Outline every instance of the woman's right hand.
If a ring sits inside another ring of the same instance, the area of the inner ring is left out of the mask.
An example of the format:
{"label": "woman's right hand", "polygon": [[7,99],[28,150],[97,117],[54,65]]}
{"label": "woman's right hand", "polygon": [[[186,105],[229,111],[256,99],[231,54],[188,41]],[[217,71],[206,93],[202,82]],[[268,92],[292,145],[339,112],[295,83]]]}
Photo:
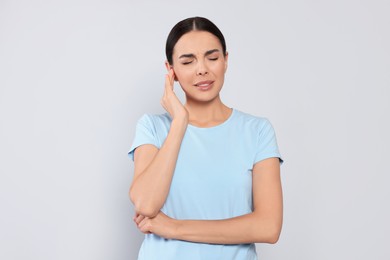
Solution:
{"label": "woman's right hand", "polygon": [[189,115],[187,110],[180,101],[176,95],[173,90],[174,86],[174,73],[173,69],[170,69],[168,74],[166,75],[165,82],[165,87],[164,94],[161,100],[161,104],[167,112],[171,115],[172,119],[172,120],[177,119],[182,120],[186,123],[188,123],[188,121]]}

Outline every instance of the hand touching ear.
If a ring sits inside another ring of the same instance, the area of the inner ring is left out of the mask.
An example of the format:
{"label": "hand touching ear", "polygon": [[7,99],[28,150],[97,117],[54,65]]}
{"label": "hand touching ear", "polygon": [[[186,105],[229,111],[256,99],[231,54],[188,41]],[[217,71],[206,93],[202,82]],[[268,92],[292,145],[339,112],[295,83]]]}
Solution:
{"label": "hand touching ear", "polygon": [[178,81],[178,79],[175,73],[174,72],[173,65],[169,64],[169,62],[167,61],[165,61],[165,65],[168,72],[169,74],[172,69],[173,73],[173,77],[174,81]]}
{"label": "hand touching ear", "polygon": [[165,87],[164,94],[161,100],[161,104],[167,112],[171,115],[172,119],[178,119],[176,118],[184,119],[188,124],[188,116],[189,118],[188,112],[186,109],[177,97],[173,90],[174,84],[174,77],[175,77],[173,69],[171,68],[166,76],[165,81]]}

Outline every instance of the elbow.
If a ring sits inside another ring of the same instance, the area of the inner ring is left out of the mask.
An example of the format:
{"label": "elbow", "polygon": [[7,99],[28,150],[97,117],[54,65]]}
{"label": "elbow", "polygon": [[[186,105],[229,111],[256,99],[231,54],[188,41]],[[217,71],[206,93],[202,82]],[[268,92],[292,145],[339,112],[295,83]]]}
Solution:
{"label": "elbow", "polygon": [[267,236],[267,240],[266,243],[272,244],[276,244],[278,242],[281,232],[281,224],[277,223],[274,223],[271,228],[270,228]]}
{"label": "elbow", "polygon": [[280,232],[274,232],[272,233],[271,233],[268,235],[266,243],[272,244],[276,244],[278,241],[280,236]]}
{"label": "elbow", "polygon": [[149,207],[142,207],[142,205],[140,205],[134,204],[135,212],[140,215],[150,218],[154,218],[158,214],[160,210],[155,208]]}
{"label": "elbow", "polygon": [[280,223],[269,223],[265,229],[263,227],[261,230],[257,230],[255,238],[255,243],[261,243],[276,244],[278,241],[280,237],[281,231],[281,227],[282,227]]}
{"label": "elbow", "polygon": [[280,236],[280,232],[276,231],[270,231],[265,234],[264,233],[260,235],[260,234],[256,237],[254,242],[257,243],[261,243],[276,244],[278,241]]}
{"label": "elbow", "polygon": [[141,197],[136,194],[132,188],[131,188],[129,192],[129,197],[134,207],[136,214],[142,215],[146,217],[152,218],[156,216],[159,212],[161,208],[162,207],[157,207],[150,204],[152,203],[146,203]]}

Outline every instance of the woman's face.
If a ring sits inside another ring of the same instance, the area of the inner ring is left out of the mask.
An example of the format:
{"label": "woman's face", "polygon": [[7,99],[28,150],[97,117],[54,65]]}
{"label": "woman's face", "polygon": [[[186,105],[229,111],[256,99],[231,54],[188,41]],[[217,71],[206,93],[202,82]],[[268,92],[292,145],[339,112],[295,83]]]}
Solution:
{"label": "woman's face", "polygon": [[176,44],[173,51],[173,63],[172,67],[176,76],[176,78],[179,82],[186,95],[187,101],[191,100],[205,102],[211,101],[218,97],[224,82],[224,77],[227,67],[227,55],[224,56],[221,43],[217,37],[210,33],[205,31],[192,31],[183,35]]}

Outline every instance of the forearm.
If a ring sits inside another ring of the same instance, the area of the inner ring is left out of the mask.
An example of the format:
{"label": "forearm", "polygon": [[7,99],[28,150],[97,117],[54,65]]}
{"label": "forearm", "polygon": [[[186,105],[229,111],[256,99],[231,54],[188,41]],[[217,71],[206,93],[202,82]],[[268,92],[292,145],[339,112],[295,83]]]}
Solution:
{"label": "forearm", "polygon": [[279,237],[282,223],[281,219],[274,219],[254,213],[250,213],[242,216],[221,220],[175,220],[177,229],[173,233],[173,238],[176,239],[194,242],[218,244],[231,244],[254,243],[276,243]]}
{"label": "forearm", "polygon": [[252,178],[253,188],[253,212],[233,218],[218,220],[179,220],[173,219],[161,212],[152,218],[146,218],[143,216],[137,216],[133,219],[142,233],[152,233],[168,239],[174,239],[194,242],[216,244],[268,243],[276,243],[279,238],[281,230],[283,218],[283,199],[280,178],[280,171],[279,160],[276,158],[270,158],[258,163],[254,166]]}
{"label": "forearm", "polygon": [[182,140],[184,136],[187,125],[186,121],[181,121],[177,120],[172,122],[170,130],[164,143],[151,162],[138,176],[133,182],[130,191],[130,197],[135,207],[136,212],[145,216],[153,217],[157,214],[163,205],[168,194],[180,148]]}

